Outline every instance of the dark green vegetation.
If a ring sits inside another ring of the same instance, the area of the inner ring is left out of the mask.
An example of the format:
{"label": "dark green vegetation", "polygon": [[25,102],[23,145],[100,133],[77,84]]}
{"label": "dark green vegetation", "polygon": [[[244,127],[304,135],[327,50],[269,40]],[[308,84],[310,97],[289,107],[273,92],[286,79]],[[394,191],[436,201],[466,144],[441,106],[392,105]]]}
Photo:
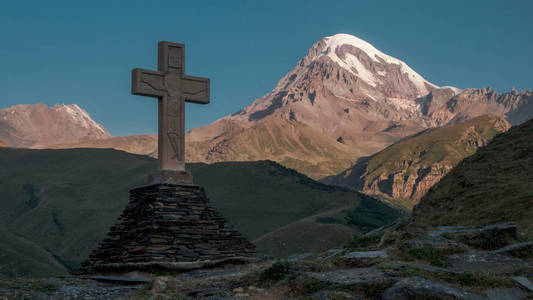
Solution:
{"label": "dark green vegetation", "polygon": [[509,125],[504,119],[496,116],[485,115],[451,126],[429,129],[403,139],[369,157],[362,158],[353,166],[337,176],[324,179],[323,181],[329,183],[350,188],[388,200],[411,209],[433,184],[437,183],[445,174],[464,158],[474,154],[479,147],[484,145],[497,134],[508,129]]}
{"label": "dark green vegetation", "polygon": [[[7,272],[3,267],[6,263],[1,261],[0,274],[46,276],[65,272],[67,268],[75,268],[99,242],[116,219],[128,201],[129,189],[145,185],[148,174],[156,168],[156,162],[152,158],[106,149],[31,150],[3,148],[0,152],[0,225],[6,233],[0,236],[0,253],[11,253],[10,261],[17,259],[30,263],[30,257],[42,263],[44,267],[28,269],[21,265],[16,265]],[[367,230],[393,220],[399,213],[390,208],[385,215],[376,215],[375,207],[388,208],[377,201],[346,189],[324,185],[281,165],[268,161],[252,162],[232,162],[211,164],[192,164],[188,166],[194,176],[196,183],[204,186],[210,199],[235,227],[251,240],[302,219],[330,211],[346,209],[354,214],[366,215],[358,211],[358,207],[370,213],[364,221],[350,225],[352,229]]]}
{"label": "dark green vegetation", "polygon": [[445,177],[428,192],[414,210],[414,226],[443,225],[481,225],[509,221],[516,221],[523,231],[533,233],[533,119],[520,125],[513,127],[505,133],[497,135],[487,146],[480,148],[477,153],[465,159],[460,163]]}

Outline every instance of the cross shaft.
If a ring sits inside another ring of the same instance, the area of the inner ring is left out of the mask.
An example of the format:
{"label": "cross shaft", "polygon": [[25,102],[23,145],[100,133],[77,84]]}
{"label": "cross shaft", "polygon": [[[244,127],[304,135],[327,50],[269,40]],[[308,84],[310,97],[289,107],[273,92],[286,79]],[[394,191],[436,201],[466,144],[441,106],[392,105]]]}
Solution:
{"label": "cross shaft", "polygon": [[186,173],[185,164],[185,102],[191,102],[201,104],[209,104],[210,82],[208,78],[204,78],[185,75],[185,45],[163,41],[158,43],[158,71],[137,68],[132,70],[132,94],[158,98],[158,169],[164,178],[156,181],[168,182],[168,175],[173,178],[172,173]]}

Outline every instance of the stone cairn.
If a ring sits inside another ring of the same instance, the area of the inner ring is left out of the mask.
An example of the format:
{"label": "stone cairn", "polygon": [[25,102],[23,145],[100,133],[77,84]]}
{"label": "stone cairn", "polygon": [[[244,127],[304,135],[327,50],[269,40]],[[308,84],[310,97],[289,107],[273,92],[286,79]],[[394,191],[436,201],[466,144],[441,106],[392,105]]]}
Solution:
{"label": "stone cairn", "polygon": [[207,198],[202,187],[195,185],[157,184],[131,190],[129,203],[114,226],[108,232],[107,237],[82,265],[81,273],[94,273],[110,271],[144,270],[165,269],[184,270],[205,267],[230,262],[244,262],[252,260],[256,251],[255,246],[229,225],[223,216],[218,213]]}

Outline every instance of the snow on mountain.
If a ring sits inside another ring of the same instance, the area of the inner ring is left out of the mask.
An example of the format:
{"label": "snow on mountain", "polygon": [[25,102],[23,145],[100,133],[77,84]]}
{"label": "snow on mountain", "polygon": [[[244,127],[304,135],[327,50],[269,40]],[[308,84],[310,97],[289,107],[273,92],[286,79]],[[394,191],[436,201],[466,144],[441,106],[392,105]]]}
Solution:
{"label": "snow on mountain", "polygon": [[366,82],[374,87],[378,84],[383,84],[379,77],[387,75],[387,71],[377,71],[378,76],[371,70],[369,70],[361,60],[352,54],[347,54],[343,59],[339,57],[337,49],[345,45],[349,45],[359,49],[366,53],[374,62],[381,63],[394,64],[399,65],[401,72],[407,74],[410,79],[419,91],[419,96],[423,96],[429,92],[426,84],[437,89],[437,86],[429,82],[411,68],[404,62],[398,59],[383,53],[367,42],[355,36],[343,33],[330,36],[325,38],[326,43],[323,49],[313,60],[313,61],[324,55],[326,55],[345,69],[353,73]]}
{"label": "snow on mountain", "polygon": [[57,104],[53,106],[54,110],[60,113],[63,112],[69,115],[72,119],[76,123],[86,129],[93,129],[98,131],[104,135],[108,134],[104,127],[93,120],[87,112],[75,104],[67,105],[61,104]]}

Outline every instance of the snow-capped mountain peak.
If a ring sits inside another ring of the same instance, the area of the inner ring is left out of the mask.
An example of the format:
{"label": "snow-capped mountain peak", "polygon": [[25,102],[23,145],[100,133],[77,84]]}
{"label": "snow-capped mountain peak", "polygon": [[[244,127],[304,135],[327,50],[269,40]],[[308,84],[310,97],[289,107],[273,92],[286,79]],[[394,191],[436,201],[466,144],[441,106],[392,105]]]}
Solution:
{"label": "snow-capped mountain peak", "polygon": [[69,116],[72,120],[80,126],[86,129],[92,129],[96,130],[105,135],[108,133],[103,126],[95,122],[86,111],[81,108],[76,104],[64,105],[66,104],[57,104],[52,107],[57,112],[62,112]]}
{"label": "snow-capped mountain peak", "polygon": [[[374,87],[385,84],[381,77],[387,76],[387,70],[377,70],[373,65],[381,64],[398,65],[400,72],[407,75],[409,79],[415,86],[418,91],[418,97],[429,93],[428,86],[438,88],[437,86],[429,82],[411,68],[404,62],[382,52],[369,43],[355,36],[341,33],[322,39],[325,43],[321,50],[311,61],[318,59],[323,56],[327,56],[343,68],[356,75],[368,84]],[[371,62],[365,62],[363,57],[355,51],[349,49],[352,47],[358,49],[366,54],[370,58]],[[345,49],[341,48],[348,47]]]}

